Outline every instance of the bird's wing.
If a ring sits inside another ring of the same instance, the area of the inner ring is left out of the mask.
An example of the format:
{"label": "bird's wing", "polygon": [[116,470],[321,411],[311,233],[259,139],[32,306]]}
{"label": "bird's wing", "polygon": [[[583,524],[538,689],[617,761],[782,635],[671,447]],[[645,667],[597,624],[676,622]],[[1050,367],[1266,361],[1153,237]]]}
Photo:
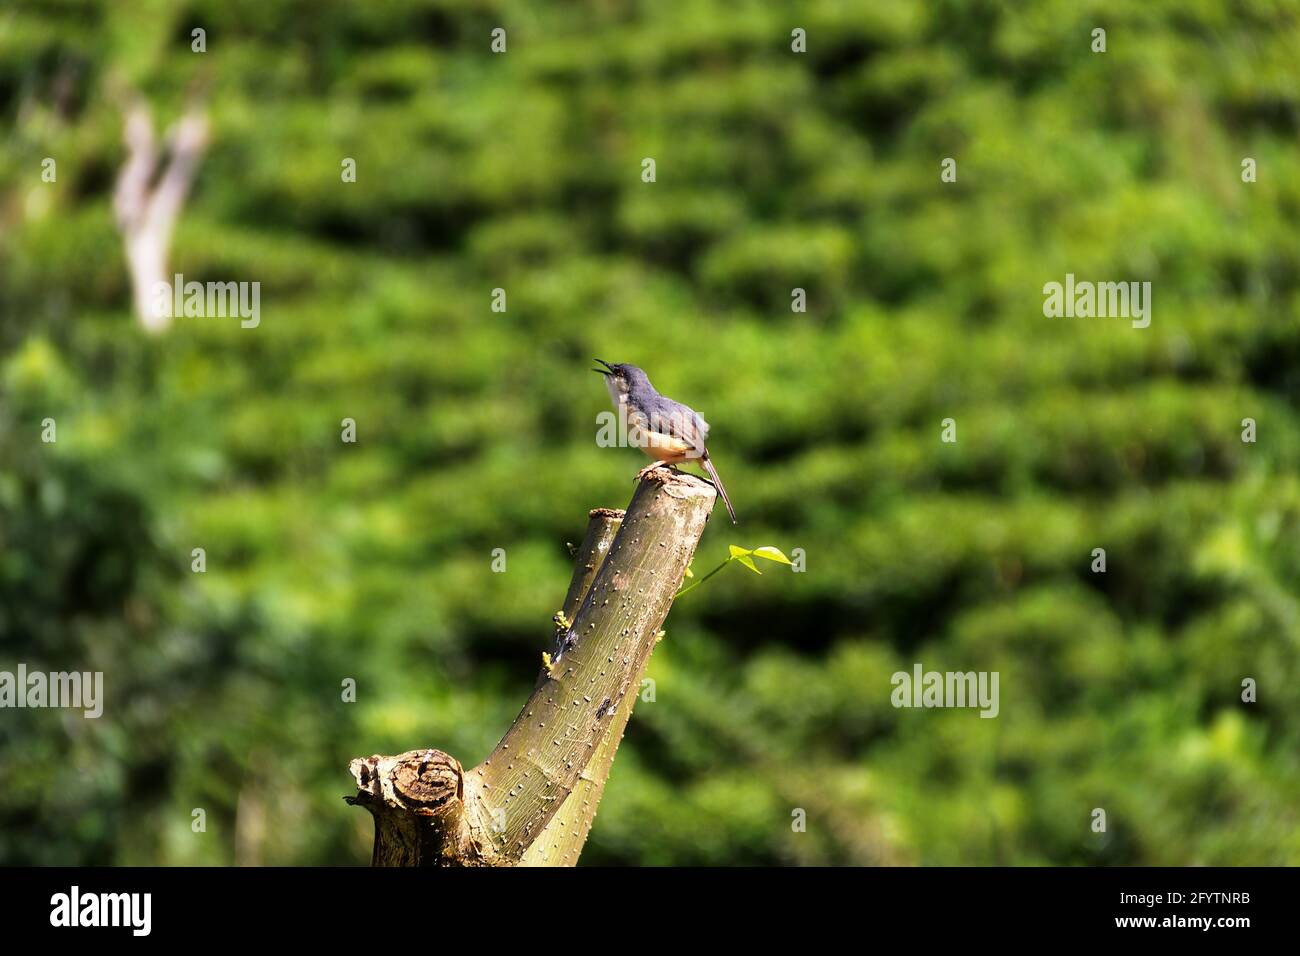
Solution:
{"label": "bird's wing", "polygon": [[692,441],[681,433],[682,429],[674,424],[675,416],[665,413],[663,408],[651,408],[649,412],[629,402],[622,402],[629,440],[653,456],[653,452],[664,452],[677,457],[689,455],[695,447]]}
{"label": "bird's wing", "polygon": [[651,414],[649,424],[655,431],[691,442],[697,441],[701,444],[707,438],[709,427],[706,421],[694,410],[682,404],[664,399],[658,403]]}
{"label": "bird's wing", "polygon": [[701,442],[707,439],[709,433],[710,427],[706,420],[698,413],[694,413],[696,426],[699,431]]}
{"label": "bird's wing", "polygon": [[666,447],[670,446],[690,457],[698,457],[703,454],[709,426],[701,416],[689,407],[665,398],[660,398],[650,415],[647,430],[666,437],[662,444]]}

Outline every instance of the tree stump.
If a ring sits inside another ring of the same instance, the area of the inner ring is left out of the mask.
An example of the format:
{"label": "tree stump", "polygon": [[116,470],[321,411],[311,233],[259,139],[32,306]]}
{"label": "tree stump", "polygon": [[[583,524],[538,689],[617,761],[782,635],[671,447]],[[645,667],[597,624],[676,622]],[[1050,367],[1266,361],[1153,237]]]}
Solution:
{"label": "tree stump", "polygon": [[662,466],[644,474],[626,511],[592,510],[563,607],[556,617],[556,636],[533,693],[488,759],[466,772],[454,757],[434,749],[355,759],[349,764],[359,792],[345,799],[370,810],[376,823],[373,866],[574,866],[587,837],[640,686],[640,680],[717,496],[711,483]]}

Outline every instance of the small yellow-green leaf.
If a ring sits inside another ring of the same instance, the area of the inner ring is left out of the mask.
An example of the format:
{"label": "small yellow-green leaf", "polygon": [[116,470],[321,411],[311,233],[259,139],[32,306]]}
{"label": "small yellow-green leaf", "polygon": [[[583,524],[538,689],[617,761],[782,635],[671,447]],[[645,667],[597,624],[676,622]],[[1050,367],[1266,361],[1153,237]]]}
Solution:
{"label": "small yellow-green leaf", "polygon": [[694,575],[689,565],[685,570],[685,578],[693,578]]}
{"label": "small yellow-green leaf", "polygon": [[792,563],[780,550],[772,546],[764,546],[756,549],[752,552],[753,556],[763,558],[772,561],[792,565]]}
{"label": "small yellow-green leaf", "polygon": [[752,559],[748,553],[736,556],[737,560],[755,573],[761,575],[761,572],[754,563]]}
{"label": "small yellow-green leaf", "polygon": [[734,545],[729,545],[730,558],[742,558],[751,554],[750,550]]}

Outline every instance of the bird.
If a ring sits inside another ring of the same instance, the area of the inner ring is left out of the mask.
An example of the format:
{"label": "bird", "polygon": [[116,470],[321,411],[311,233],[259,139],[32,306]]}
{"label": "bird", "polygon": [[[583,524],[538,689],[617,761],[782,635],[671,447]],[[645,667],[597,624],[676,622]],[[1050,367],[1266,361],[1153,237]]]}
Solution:
{"label": "bird", "polygon": [[629,443],[641,448],[653,461],[638,477],[661,463],[672,465],[689,460],[697,460],[707,472],[722,498],[733,524],[738,523],[735,512],[705,445],[711,427],[698,412],[659,393],[641,368],[630,364],[611,364],[599,358],[592,360],[606,367],[591,369],[605,376],[607,388],[626,430]]}

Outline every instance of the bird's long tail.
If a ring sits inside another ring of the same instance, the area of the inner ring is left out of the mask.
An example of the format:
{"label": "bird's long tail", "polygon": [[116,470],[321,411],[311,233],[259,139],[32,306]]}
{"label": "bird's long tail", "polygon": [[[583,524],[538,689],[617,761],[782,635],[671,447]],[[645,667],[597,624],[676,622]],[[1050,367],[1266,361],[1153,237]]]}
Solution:
{"label": "bird's long tail", "polygon": [[728,497],[724,486],[707,452],[702,457],[702,465],[707,471],[712,481],[716,487],[721,497],[734,525],[738,523],[735,512]]}

